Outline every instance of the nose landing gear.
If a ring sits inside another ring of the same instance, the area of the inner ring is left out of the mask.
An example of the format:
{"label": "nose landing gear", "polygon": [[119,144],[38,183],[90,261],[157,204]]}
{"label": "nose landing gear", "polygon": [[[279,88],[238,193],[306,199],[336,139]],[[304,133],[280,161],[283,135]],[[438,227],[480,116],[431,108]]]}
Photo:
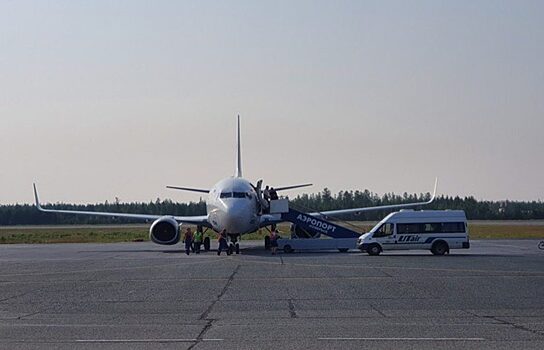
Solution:
{"label": "nose landing gear", "polygon": [[227,253],[229,255],[234,254],[232,253],[240,254],[240,249],[238,241],[239,235],[235,234],[237,235],[229,235],[230,239],[230,242],[229,247]]}

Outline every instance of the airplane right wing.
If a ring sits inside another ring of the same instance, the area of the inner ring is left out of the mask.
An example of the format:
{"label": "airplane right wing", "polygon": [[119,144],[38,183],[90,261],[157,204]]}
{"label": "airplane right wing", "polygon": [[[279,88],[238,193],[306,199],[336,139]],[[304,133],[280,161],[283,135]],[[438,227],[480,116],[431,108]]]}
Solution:
{"label": "airplane right wing", "polygon": [[[39,201],[38,193],[35,184],[33,184],[35,201],[36,208],[42,212],[79,215],[96,216],[116,217],[134,219],[146,221],[155,220],[167,215],[137,214],[125,213],[103,212],[86,211],[68,210],[46,209],[42,207]],[[208,220],[207,214],[200,216],[170,216],[180,223],[185,223],[197,225],[201,225],[207,227],[212,227]]]}
{"label": "airplane right wing", "polygon": [[310,183],[306,183],[308,184],[293,185],[280,187],[274,187],[275,190],[278,191],[290,190],[291,189],[300,188],[314,185]]}
{"label": "airplane right wing", "polygon": [[195,192],[204,193],[208,193],[211,191],[207,189],[201,189],[184,187],[170,186],[166,186],[166,188],[178,190],[188,191]]}

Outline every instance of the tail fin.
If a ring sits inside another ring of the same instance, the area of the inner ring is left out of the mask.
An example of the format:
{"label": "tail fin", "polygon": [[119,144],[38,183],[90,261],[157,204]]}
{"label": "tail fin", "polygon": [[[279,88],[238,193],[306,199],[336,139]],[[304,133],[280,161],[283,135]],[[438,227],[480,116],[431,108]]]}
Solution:
{"label": "tail fin", "polygon": [[240,117],[238,114],[237,121],[237,165],[236,170],[235,177],[242,177],[242,169],[241,150],[241,146],[240,125]]}

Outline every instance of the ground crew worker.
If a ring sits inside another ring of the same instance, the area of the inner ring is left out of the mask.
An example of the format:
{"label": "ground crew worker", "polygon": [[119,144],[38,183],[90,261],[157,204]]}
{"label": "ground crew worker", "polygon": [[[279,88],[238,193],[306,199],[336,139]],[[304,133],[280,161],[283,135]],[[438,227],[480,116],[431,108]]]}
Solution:
{"label": "ground crew worker", "polygon": [[221,251],[224,250],[226,250],[228,256],[228,251],[227,234],[226,229],[223,229],[220,233],[218,239],[218,244],[219,242],[217,253],[217,255],[221,255]]}
{"label": "ground crew worker", "polygon": [[191,230],[192,229],[188,227],[185,232],[185,233],[183,237],[183,241],[185,244],[185,250],[187,255],[189,255],[191,250],[191,248],[193,241],[193,235]]}
{"label": "ground crew worker", "polygon": [[272,228],[270,235],[270,244],[272,255],[275,255],[278,247],[278,240],[280,237],[276,229],[275,225],[273,225]]}
{"label": "ground crew worker", "polygon": [[203,235],[202,228],[201,226],[197,226],[197,229],[193,237],[193,244],[194,250],[196,254],[200,254],[201,245],[203,240]]}

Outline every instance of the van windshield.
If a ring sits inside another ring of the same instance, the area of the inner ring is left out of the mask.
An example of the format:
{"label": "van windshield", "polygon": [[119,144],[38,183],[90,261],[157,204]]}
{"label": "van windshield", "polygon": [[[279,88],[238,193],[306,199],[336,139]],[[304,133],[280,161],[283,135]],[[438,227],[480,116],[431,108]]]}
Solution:
{"label": "van windshield", "polygon": [[374,232],[373,237],[383,237],[392,235],[394,231],[394,224],[390,223],[384,223],[383,225]]}

